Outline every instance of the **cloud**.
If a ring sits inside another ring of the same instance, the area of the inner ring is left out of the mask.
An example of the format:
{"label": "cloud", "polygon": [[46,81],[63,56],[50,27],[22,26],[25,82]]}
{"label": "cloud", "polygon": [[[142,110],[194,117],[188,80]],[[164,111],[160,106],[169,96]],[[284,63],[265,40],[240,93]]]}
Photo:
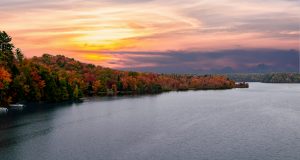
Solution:
{"label": "cloud", "polygon": [[153,0],[63,0],[65,1],[57,0],[46,1],[34,0],[2,0],[4,1],[0,1],[0,9],[5,10],[14,10],[23,9],[21,8],[28,10],[39,10],[43,9],[52,10],[72,9],[76,8],[85,7],[96,5],[101,6],[107,6],[107,4],[130,4],[141,3],[150,2]]}
{"label": "cloud", "polygon": [[[240,72],[294,72],[298,70],[299,61],[298,56],[298,51],[294,50],[285,50],[263,49],[250,49],[248,50],[241,49],[237,50],[228,50],[209,52],[174,51],[164,52],[123,52],[109,53],[121,58],[123,63],[121,67],[117,67],[117,69],[143,71],[150,71],[170,73],[211,73]],[[153,64],[150,66],[138,66],[135,64]]]}
{"label": "cloud", "polygon": [[[211,3],[201,3],[183,11],[187,16],[196,18],[204,24],[202,30],[207,33],[224,32],[235,34],[242,33],[258,33],[265,37],[282,38],[284,35],[276,33],[281,32],[295,32],[299,31],[300,11],[300,6],[295,4],[291,2],[283,1],[277,0],[279,1],[254,1],[248,2],[242,1],[232,1],[229,3],[217,3],[219,4]],[[294,36],[285,35],[288,38],[295,40],[297,40],[298,35]]]}
{"label": "cloud", "polygon": [[[300,33],[299,27],[300,15],[300,9],[299,0],[254,0],[250,1],[230,0],[174,0],[170,1],[158,0],[68,0],[64,1],[56,0],[49,1],[29,0],[0,0],[0,8],[1,30],[7,31],[13,38],[15,45],[21,48],[27,57],[37,56],[46,52],[62,54],[93,63],[115,68],[165,72],[204,72],[243,71],[248,72],[261,69],[280,70],[280,65],[285,70],[294,70],[296,62],[290,49],[298,50]],[[256,48],[269,48],[267,51]],[[98,56],[94,54],[102,54]]]}

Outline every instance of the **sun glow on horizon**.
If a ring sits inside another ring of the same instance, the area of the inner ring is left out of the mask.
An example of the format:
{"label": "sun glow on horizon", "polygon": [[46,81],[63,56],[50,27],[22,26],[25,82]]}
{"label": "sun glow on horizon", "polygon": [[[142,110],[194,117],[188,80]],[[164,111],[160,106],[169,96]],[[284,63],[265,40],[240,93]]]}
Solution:
{"label": "sun glow on horizon", "polygon": [[150,33],[149,33],[138,31],[132,28],[125,28],[119,27],[119,29],[117,24],[116,26],[108,28],[101,29],[93,31],[83,31],[81,36],[74,37],[69,40],[70,45],[74,45],[75,47],[79,49],[92,51],[111,50],[116,50],[133,47],[134,46],[134,42],[129,39],[148,35],[152,34]]}
{"label": "sun glow on horizon", "polygon": [[88,54],[84,54],[80,57],[82,58],[89,61],[104,61],[111,60],[115,59],[115,58],[109,55],[104,54],[100,54],[86,53]]}

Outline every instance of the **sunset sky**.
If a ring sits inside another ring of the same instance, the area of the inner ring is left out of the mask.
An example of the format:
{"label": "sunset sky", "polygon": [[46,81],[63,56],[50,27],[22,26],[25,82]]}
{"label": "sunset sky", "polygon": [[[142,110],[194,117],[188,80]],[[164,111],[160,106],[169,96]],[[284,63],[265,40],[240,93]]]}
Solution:
{"label": "sunset sky", "polygon": [[300,0],[253,0],[249,1],[239,0],[116,0],[53,0],[49,1],[33,0],[0,0],[0,30],[5,31],[13,37],[14,44],[21,49],[27,57],[38,56],[44,53],[57,54],[62,54],[82,61],[113,68],[122,69],[162,72],[185,72],[210,71],[228,69],[233,69],[241,71],[250,71],[256,67],[264,67],[263,65],[275,68],[282,68],[293,70],[298,66],[297,55],[300,44]]}

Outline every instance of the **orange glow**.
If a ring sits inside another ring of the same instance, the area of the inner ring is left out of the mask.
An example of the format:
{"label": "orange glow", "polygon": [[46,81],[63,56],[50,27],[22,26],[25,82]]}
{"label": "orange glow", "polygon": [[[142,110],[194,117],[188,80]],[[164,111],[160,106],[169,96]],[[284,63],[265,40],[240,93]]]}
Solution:
{"label": "orange glow", "polygon": [[90,50],[112,50],[121,49],[130,45],[126,40],[122,40],[124,39],[141,36],[146,35],[146,33],[143,33],[131,28],[117,28],[117,26],[114,28],[107,28],[99,30],[91,31],[85,31],[83,35],[81,36],[75,37],[70,40],[70,43],[73,44],[81,49]]}
{"label": "orange glow", "polygon": [[81,58],[86,60],[89,61],[104,61],[116,59],[113,57],[108,55],[100,54],[96,54],[88,53],[86,54],[81,55]]}

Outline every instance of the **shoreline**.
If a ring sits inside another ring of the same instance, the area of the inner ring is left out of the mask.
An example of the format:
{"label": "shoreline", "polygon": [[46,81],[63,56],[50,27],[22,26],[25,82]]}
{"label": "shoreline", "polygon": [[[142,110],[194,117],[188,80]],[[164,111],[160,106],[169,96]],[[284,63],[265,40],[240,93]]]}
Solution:
{"label": "shoreline", "polygon": [[[4,108],[7,109],[6,113],[4,113],[0,112],[0,117],[4,117],[3,116],[12,114],[21,113],[25,111],[28,111],[38,109],[45,109],[50,108],[54,105],[61,104],[70,104],[82,103],[88,99],[89,98],[102,98],[115,97],[134,96],[141,96],[154,95],[158,95],[163,93],[174,92],[178,92],[197,91],[210,91],[227,90],[239,88],[246,88],[244,87],[238,87],[236,86],[232,88],[213,88],[199,89],[193,88],[181,90],[180,89],[176,90],[163,91],[158,93],[154,93],[136,94],[131,92],[131,94],[121,94],[112,94],[112,95],[107,92],[106,95],[101,95],[85,96],[80,98],[76,100],[69,100],[54,102],[41,101],[39,102],[29,102],[17,103],[25,106],[20,109],[12,109],[8,107],[0,107],[0,108]],[[38,107],[36,106],[46,105],[43,107]]]}

